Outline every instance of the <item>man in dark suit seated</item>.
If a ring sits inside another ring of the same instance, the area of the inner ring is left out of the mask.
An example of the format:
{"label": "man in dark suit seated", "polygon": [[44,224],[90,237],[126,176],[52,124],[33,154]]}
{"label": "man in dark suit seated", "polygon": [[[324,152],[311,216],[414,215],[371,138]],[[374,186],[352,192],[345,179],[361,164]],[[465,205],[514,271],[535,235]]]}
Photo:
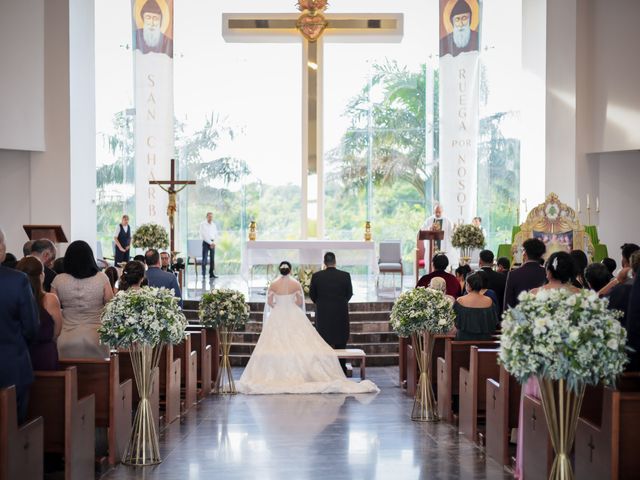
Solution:
{"label": "man in dark suit seated", "polygon": [[[350,273],[336,269],[336,258],[334,253],[328,251],[324,256],[325,269],[319,272],[314,273],[311,279],[309,296],[316,305],[316,315],[315,319],[316,329],[325,342],[335,349],[345,349],[350,335],[349,312],[348,303],[353,295],[353,290]],[[340,363],[343,370],[346,374],[346,361],[341,359]]]}
{"label": "man in dark suit seated", "polygon": [[543,286],[546,280],[546,273],[545,269],[541,264],[542,258],[546,251],[545,245],[540,239],[531,238],[522,243],[524,249],[523,258],[524,262],[522,266],[509,272],[505,286],[504,309],[515,307],[518,303],[518,297],[521,292],[531,290]]}
{"label": "man in dark suit seated", "polygon": [[150,249],[145,254],[145,262],[148,268],[145,275],[150,287],[162,287],[173,290],[176,297],[180,298],[180,304],[182,307],[182,299],[181,290],[175,275],[171,273],[163,271],[161,268],[159,252],[155,249]]}
{"label": "man in dark suit seated", "polygon": [[427,288],[433,278],[438,277],[443,278],[446,283],[446,294],[456,298],[461,295],[460,284],[454,275],[446,272],[446,269],[449,264],[449,258],[444,254],[435,254],[432,260],[432,264],[434,271],[421,277],[415,287],[422,287]]}
{"label": "man in dark suit seated", "polygon": [[[18,423],[22,423],[26,420],[29,388],[33,380],[33,374],[28,345],[36,336],[39,328],[39,320],[35,301],[28,278],[24,273],[15,270],[0,266],[0,340],[2,344],[0,351],[0,388],[16,385]],[[0,263],[5,260],[6,248],[4,233],[0,229]]]}
{"label": "man in dark suit seated", "polygon": [[498,300],[498,313],[501,314],[503,310],[504,302],[504,296],[506,281],[506,275],[497,272],[493,270],[494,255],[491,250],[482,250],[479,255],[479,265],[481,270],[485,272],[488,283],[488,288],[494,291]]}

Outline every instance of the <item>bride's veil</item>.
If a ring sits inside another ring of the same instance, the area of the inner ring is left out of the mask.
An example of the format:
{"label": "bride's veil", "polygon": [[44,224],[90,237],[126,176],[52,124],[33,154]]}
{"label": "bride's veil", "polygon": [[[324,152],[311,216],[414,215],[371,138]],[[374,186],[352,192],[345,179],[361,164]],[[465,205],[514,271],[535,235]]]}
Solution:
{"label": "bride's veil", "polygon": [[[268,287],[264,306],[263,317],[263,326],[266,322],[271,312],[270,302],[275,302],[275,296],[278,295],[272,289],[272,285],[276,282],[284,278],[289,277],[290,273],[289,275],[279,275],[273,283]],[[301,285],[297,281],[294,283],[298,283],[298,287],[297,291],[293,290],[287,293],[279,293],[282,295],[292,294],[296,293],[296,301],[300,300],[301,304],[300,308],[306,317],[306,312],[305,297],[303,289]],[[290,288],[293,287],[293,282],[290,278],[288,279],[291,283]]]}

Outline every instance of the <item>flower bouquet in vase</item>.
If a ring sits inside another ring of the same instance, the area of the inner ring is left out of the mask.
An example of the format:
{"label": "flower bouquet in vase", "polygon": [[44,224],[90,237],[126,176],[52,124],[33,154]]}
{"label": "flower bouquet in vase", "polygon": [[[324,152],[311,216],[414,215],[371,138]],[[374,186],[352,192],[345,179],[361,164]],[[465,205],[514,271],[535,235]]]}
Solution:
{"label": "flower bouquet in vase", "polygon": [[152,248],[157,249],[166,249],[169,245],[169,237],[165,228],[160,225],[153,223],[148,223],[140,226],[134,233],[132,240],[133,247],[147,250]]}
{"label": "flower bouquet in vase", "polygon": [[460,225],[455,228],[452,237],[452,246],[460,249],[460,264],[463,265],[468,264],[471,258],[471,254],[474,249],[480,249],[485,247],[485,239],[481,228],[471,224],[463,224],[465,225]]}
{"label": "flower bouquet in vase", "polygon": [[[427,288],[417,288],[403,293],[398,298],[394,304],[390,318],[391,326],[399,336],[411,338],[419,370],[419,380],[411,416],[412,420],[433,422],[439,420],[429,370],[432,359],[434,340],[433,335],[447,333],[453,328],[455,316],[452,304],[443,292]],[[429,333],[427,342],[425,342],[425,333]]]}
{"label": "flower bouquet in vase", "polygon": [[574,479],[570,458],[576,431],[577,424],[586,385],[613,384],[627,362],[626,347],[626,332],[619,322],[619,312],[607,309],[608,301],[598,297],[595,292],[585,291],[575,294],[563,289],[551,290],[541,290],[537,294],[523,293],[519,296],[519,304],[504,314],[502,324],[501,349],[498,362],[520,382],[525,383],[531,378],[536,378],[540,388],[545,417],[555,454],[550,479]]}
{"label": "flower bouquet in vase", "polygon": [[143,287],[120,292],[104,307],[98,332],[102,343],[108,345],[113,349],[125,348],[129,350],[137,388],[140,397],[129,442],[122,460],[125,464],[141,466],[156,464],[161,462],[157,433],[150,402],[150,396],[153,385],[152,371],[158,366],[164,344],[177,344],[183,341],[186,335],[187,321],[178,304],[179,299],[175,297],[172,291],[164,288]]}
{"label": "flower bouquet in vase", "polygon": [[235,394],[236,390],[230,362],[230,350],[234,331],[245,324],[249,317],[249,307],[246,302],[244,294],[236,290],[221,288],[204,294],[199,304],[199,319],[205,327],[216,328],[221,351],[221,360],[214,391],[219,394]]}

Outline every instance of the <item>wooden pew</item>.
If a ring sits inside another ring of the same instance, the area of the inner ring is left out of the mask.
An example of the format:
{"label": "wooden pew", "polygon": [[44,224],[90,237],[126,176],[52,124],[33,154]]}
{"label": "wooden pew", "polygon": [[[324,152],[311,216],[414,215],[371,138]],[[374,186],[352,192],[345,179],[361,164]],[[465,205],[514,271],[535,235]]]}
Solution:
{"label": "wooden pew", "polygon": [[180,359],[181,371],[181,383],[180,387],[181,395],[181,412],[185,413],[197,404],[197,390],[198,362],[197,353],[192,347],[192,338],[190,333],[187,333],[182,343],[173,346],[175,359]]}
{"label": "wooden pew", "polygon": [[132,427],[132,399],[133,379],[127,379],[121,382],[120,377],[120,364],[117,352],[112,352],[109,359],[100,360],[94,359],[60,359],[59,363],[61,367],[75,366],[78,378],[78,396],[95,395],[95,427],[107,429],[108,449],[108,461],[111,466],[120,462],[128,443]]}
{"label": "wooden pew", "polygon": [[213,389],[213,383],[214,379],[211,373],[213,352],[212,347],[207,341],[207,334],[204,328],[187,327],[192,339],[192,348],[196,351],[198,363],[198,399],[200,400],[211,394]]}
{"label": "wooden pew", "polygon": [[499,367],[497,361],[499,350],[493,349],[480,349],[476,346],[470,347],[469,368],[460,367],[459,378],[459,416],[458,431],[473,442],[478,442],[478,432],[481,428],[479,424],[485,425],[486,415],[486,381],[490,378],[499,376]]}
{"label": "wooden pew", "polygon": [[[524,425],[518,428],[524,428],[523,437],[524,446],[523,451],[523,476],[528,480],[546,480],[549,476],[554,457],[553,449],[547,427],[541,400],[525,394],[523,400],[523,417]],[[603,387],[587,387],[584,397],[580,415],[593,421],[596,416],[601,412],[603,399]],[[578,476],[575,478],[584,478]]]}
{"label": "wooden pew", "polygon": [[166,345],[163,349],[161,356],[159,365],[160,369],[159,375],[160,381],[160,405],[164,410],[165,425],[167,425],[180,418],[181,410],[180,411],[181,402],[180,390],[181,386],[181,359],[175,357],[173,345]]}
{"label": "wooden pew", "polygon": [[486,454],[501,464],[507,466],[511,464],[510,457],[516,453],[510,452],[509,443],[512,429],[518,428],[518,421],[520,404],[521,386],[503,367],[499,367],[498,381],[491,378],[486,380],[486,421],[485,444]]}
{"label": "wooden pew", "polygon": [[44,452],[59,454],[64,457],[65,465],[65,480],[85,480],[94,478],[95,445],[95,398],[94,394],[78,399],[78,392],[77,371],[75,367],[70,367],[62,371],[35,371],[35,380],[31,387],[29,402],[29,417],[42,416],[44,420]]}
{"label": "wooden pew", "polygon": [[603,396],[602,407],[599,419],[593,420],[581,417],[578,422],[575,444],[575,477],[581,479],[633,479],[638,478],[640,470],[640,456],[637,451],[638,441],[638,429],[640,425],[640,382],[636,381],[629,382],[623,378],[617,389],[605,388]]}
{"label": "wooden pew", "polygon": [[18,426],[17,417],[16,392],[14,385],[9,387],[0,389],[0,480],[11,480],[15,479],[26,480],[41,480],[43,476],[43,446],[44,426],[43,417],[38,417],[22,425]]}
{"label": "wooden pew", "polygon": [[212,355],[211,356],[211,377],[214,383],[217,379],[220,363],[220,344],[218,334],[216,328],[212,328],[200,327],[205,329],[206,335],[206,343],[211,346]]}
{"label": "wooden pew", "polygon": [[459,378],[460,368],[469,368],[469,357],[470,347],[474,345],[483,348],[496,348],[500,345],[495,341],[457,341],[450,338],[445,338],[444,351],[444,357],[437,357],[437,403],[438,413],[441,419],[450,422],[454,422],[454,416],[457,412],[453,411],[453,398],[459,394]]}
{"label": "wooden pew", "polygon": [[[129,352],[126,350],[120,350],[118,354],[120,377],[121,381],[128,380],[132,381],[132,413],[135,413],[139,402],[139,396]],[[159,383],[160,367],[155,367],[153,374],[153,383],[150,400],[151,407],[158,431],[159,433],[164,422],[164,418],[160,410],[160,388]]]}
{"label": "wooden pew", "polygon": [[410,339],[403,337],[399,337],[399,384],[400,388],[407,388],[407,347],[410,342]]}

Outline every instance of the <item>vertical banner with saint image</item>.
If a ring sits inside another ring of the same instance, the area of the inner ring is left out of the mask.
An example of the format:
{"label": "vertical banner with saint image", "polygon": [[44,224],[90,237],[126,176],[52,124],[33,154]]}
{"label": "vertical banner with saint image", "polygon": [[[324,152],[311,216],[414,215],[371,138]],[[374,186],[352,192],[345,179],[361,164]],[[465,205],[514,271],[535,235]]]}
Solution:
{"label": "vertical banner with saint image", "polygon": [[479,59],[481,20],[481,0],[440,0],[440,79],[440,186],[440,200],[445,210],[445,214],[455,223],[469,223],[477,213],[477,152],[479,121],[479,84],[480,70]]}
{"label": "vertical banner with saint image", "polygon": [[132,12],[135,104],[135,141],[136,225],[152,222],[168,227],[167,209],[168,195],[157,186],[148,185],[150,180],[166,180],[170,174],[170,160],[173,156],[174,146],[173,120],[174,116],[173,91],[173,0],[132,0]]}

